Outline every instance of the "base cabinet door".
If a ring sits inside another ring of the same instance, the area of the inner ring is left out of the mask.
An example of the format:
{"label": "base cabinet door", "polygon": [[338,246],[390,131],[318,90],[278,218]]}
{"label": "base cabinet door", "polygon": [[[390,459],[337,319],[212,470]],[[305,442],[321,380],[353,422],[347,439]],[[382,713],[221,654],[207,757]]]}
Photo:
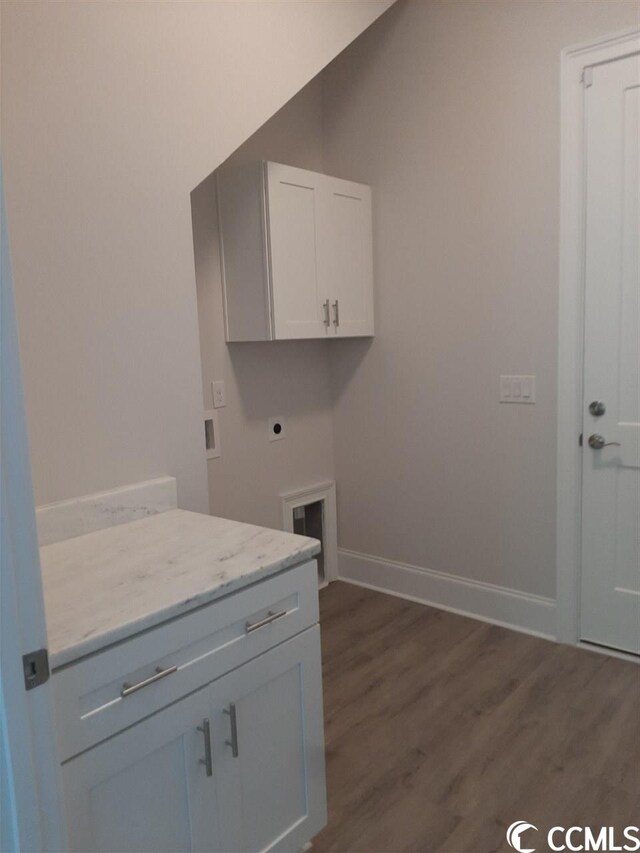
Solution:
{"label": "base cabinet door", "polygon": [[71,851],[147,852],[174,851],[221,851],[215,770],[212,766],[208,777],[205,763],[205,733],[199,729],[210,715],[210,689],[205,688],[148,718],[63,765],[63,775],[70,846]]}
{"label": "base cabinet door", "polygon": [[319,628],[315,626],[236,670],[212,685],[216,737],[215,752],[217,759],[220,808],[228,821],[223,842],[226,850],[241,853],[272,850],[297,851],[326,824],[326,807]]}

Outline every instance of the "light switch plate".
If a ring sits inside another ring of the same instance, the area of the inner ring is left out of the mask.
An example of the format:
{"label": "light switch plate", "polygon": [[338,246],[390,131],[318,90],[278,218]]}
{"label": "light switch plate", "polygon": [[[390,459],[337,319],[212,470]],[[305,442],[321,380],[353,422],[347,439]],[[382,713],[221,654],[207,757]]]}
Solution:
{"label": "light switch plate", "polygon": [[219,380],[217,381],[212,381],[211,384],[212,400],[214,409],[220,408],[226,406],[226,390],[224,380]]}
{"label": "light switch plate", "polygon": [[500,375],[499,398],[501,403],[509,403],[532,404],[536,402],[536,375]]}

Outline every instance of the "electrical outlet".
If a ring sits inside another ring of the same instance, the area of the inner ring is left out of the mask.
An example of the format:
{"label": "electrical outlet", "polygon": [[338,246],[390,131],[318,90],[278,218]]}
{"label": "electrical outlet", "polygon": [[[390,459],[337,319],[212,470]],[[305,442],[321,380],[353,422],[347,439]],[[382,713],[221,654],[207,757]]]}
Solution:
{"label": "electrical outlet", "polygon": [[532,404],[536,402],[536,375],[501,375],[499,390],[501,403],[509,403]]}
{"label": "electrical outlet", "polygon": [[213,381],[212,380],[211,385],[212,400],[214,409],[220,408],[226,406],[226,393],[225,384],[223,380]]}
{"label": "electrical outlet", "polygon": [[276,441],[284,439],[286,434],[284,417],[274,417],[269,419],[268,424],[268,437],[269,441]]}

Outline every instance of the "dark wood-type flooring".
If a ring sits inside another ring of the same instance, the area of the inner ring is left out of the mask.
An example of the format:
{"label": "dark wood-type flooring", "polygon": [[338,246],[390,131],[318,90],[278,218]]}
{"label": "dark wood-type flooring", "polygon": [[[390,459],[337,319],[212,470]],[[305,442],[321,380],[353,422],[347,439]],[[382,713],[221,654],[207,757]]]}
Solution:
{"label": "dark wood-type flooring", "polygon": [[321,592],[321,607],[329,824],[313,841],[313,853],[336,851],[455,853],[486,853],[509,850],[504,830],[515,820],[527,820],[542,832],[523,835],[523,845],[546,851],[546,830],[555,825],[625,826],[640,823],[640,668],[637,664],[536,638],[343,583],[335,583]]}

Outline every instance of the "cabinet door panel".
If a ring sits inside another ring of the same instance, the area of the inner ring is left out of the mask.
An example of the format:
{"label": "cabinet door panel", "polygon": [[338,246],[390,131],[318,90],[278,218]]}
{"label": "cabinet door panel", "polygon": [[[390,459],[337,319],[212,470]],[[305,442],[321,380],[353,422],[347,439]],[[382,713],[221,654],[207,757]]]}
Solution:
{"label": "cabinet door panel", "polygon": [[269,250],[272,288],[273,325],[276,339],[325,337],[327,328],[324,321],[323,303],[326,298],[321,291],[317,271],[317,255],[316,232],[322,176],[308,171],[268,162],[267,173]]}
{"label": "cabinet door panel", "polygon": [[[219,794],[221,807],[226,816],[234,815],[232,837],[225,839],[230,851],[299,850],[326,822],[319,628],[316,626],[228,675],[212,687],[222,735],[217,747],[222,749],[220,780],[225,779]],[[231,747],[231,718],[223,709],[229,710],[235,704],[238,755],[234,758]]]}
{"label": "cabinet door panel", "polygon": [[332,309],[332,331],[338,336],[364,336],[373,334],[373,280],[371,194],[370,187],[330,178],[327,181],[327,212],[325,221],[327,254],[322,266],[326,280],[326,286],[331,295]]}
{"label": "cabinet door panel", "polygon": [[[91,820],[96,849],[103,851],[177,851],[190,849],[189,826],[189,792],[185,784],[186,772],[183,739],[178,737],[133,764],[121,769],[92,788],[90,795]],[[166,772],[167,767],[173,768],[171,773]]]}
{"label": "cabinet door panel", "polygon": [[203,734],[196,728],[209,713],[209,691],[201,691],[142,721],[128,730],[62,765],[69,835],[71,849],[77,851],[109,851],[113,853],[208,850],[220,850],[215,780],[208,777],[200,760],[204,754]]}

